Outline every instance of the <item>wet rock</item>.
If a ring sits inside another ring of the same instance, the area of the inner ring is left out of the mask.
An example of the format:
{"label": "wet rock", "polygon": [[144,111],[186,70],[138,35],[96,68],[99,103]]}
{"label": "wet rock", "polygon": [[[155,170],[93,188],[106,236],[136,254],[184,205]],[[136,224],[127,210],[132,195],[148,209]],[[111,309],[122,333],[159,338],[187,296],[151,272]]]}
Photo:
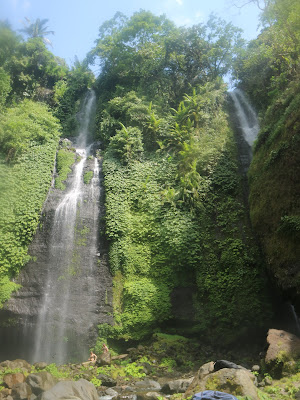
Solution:
{"label": "wet rock", "polygon": [[48,390],[52,388],[57,382],[57,378],[56,380],[49,372],[45,371],[42,371],[37,373],[28,375],[26,379],[26,383],[31,387],[33,393],[37,396],[43,392]]}
{"label": "wet rock", "polygon": [[137,400],[137,396],[134,394],[122,394],[118,396],[117,399],[118,400]]}
{"label": "wet rock", "polygon": [[180,379],[168,382],[167,383],[163,385],[162,390],[163,393],[168,394],[180,393],[184,393],[192,382],[193,380],[193,378],[188,378],[190,379]]}
{"label": "wet rock", "polygon": [[148,379],[144,379],[143,381],[136,382],[135,385],[138,389],[151,390],[160,391],[161,389],[161,385],[156,381]]}
{"label": "wet rock", "polygon": [[27,383],[23,382],[24,383],[19,383],[15,385],[12,389],[12,394],[11,394],[14,400],[27,400],[31,398],[32,392],[31,388]]}
{"label": "wet rock", "polygon": [[145,395],[145,399],[148,400],[159,400],[164,399],[166,398],[162,397],[161,393],[155,392],[147,392]]}
{"label": "wet rock", "polygon": [[94,385],[86,380],[82,379],[75,381],[62,381],[58,383],[50,389],[40,394],[37,398],[37,400],[64,400],[68,399],[85,400],[98,400],[98,396],[97,391]]}
{"label": "wet rock", "polygon": [[3,381],[7,387],[11,389],[14,385],[19,384],[25,382],[25,377],[23,373],[15,373],[13,374],[8,374],[3,377]]}
{"label": "wet rock", "polygon": [[117,385],[117,381],[112,378],[104,374],[101,374],[97,376],[97,379],[100,379],[102,383],[102,386],[111,387],[113,387]]}
{"label": "wet rock", "polygon": [[118,396],[118,392],[115,390],[111,388],[108,388],[105,392],[105,394],[111,396],[113,398]]}

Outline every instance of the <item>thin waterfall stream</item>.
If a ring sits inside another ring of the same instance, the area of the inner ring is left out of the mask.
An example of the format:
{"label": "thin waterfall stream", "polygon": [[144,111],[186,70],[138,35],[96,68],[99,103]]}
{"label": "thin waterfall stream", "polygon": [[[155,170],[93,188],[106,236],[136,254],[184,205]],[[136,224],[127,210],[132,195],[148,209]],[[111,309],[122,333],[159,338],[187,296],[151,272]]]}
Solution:
{"label": "thin waterfall stream", "polygon": [[[105,258],[101,257],[102,249],[99,240],[99,219],[101,212],[101,169],[98,158],[93,155],[93,146],[90,126],[94,115],[96,98],[93,91],[89,91],[83,103],[79,116],[79,133],[74,145],[76,149],[76,161],[72,171],[68,178],[66,191],[62,192],[57,189],[52,189],[45,205],[45,225],[37,234],[32,246],[32,253],[36,259],[29,263],[21,274],[19,280],[22,287],[9,302],[6,308],[17,322],[11,337],[7,331],[5,336],[0,333],[11,350],[6,352],[6,358],[21,357],[31,362],[43,361],[48,363],[55,362],[59,364],[84,361],[88,358],[89,348],[95,340],[97,333],[97,323],[109,322],[111,307],[111,280]],[[87,171],[93,176],[88,183],[84,183],[84,175]]]}
{"label": "thin waterfall stream", "polygon": [[252,157],[252,147],[255,140],[258,134],[259,130],[259,124],[256,112],[255,111],[241,90],[237,89],[229,93],[234,105],[238,133],[237,137],[239,152],[240,162],[244,173],[246,174],[248,170]]}
{"label": "thin waterfall stream", "polygon": [[[83,170],[89,151],[87,144],[89,123],[95,99],[94,93],[90,92],[85,100],[80,121],[80,132],[76,144],[76,153],[79,160],[75,167],[71,187],[56,208],[50,240],[49,253],[49,265],[47,271],[47,278],[45,283],[44,294],[37,321],[37,327],[33,359],[37,361],[54,359],[59,363],[65,362],[71,352],[75,351],[74,346],[76,342],[76,354],[83,360],[87,350],[80,338],[80,332],[92,328],[92,323],[83,317],[93,311],[85,306],[82,310],[80,299],[83,294],[88,293],[93,281],[93,262],[88,265],[87,271],[83,270],[76,259],[76,244],[86,242],[88,236],[93,242],[94,248],[97,235],[97,229],[98,213],[95,204],[99,199],[99,169],[94,169],[94,178],[91,182],[93,197],[91,201],[93,224],[92,228],[80,226],[82,214],[84,188],[83,175]],[[95,247],[92,253],[96,253]]]}

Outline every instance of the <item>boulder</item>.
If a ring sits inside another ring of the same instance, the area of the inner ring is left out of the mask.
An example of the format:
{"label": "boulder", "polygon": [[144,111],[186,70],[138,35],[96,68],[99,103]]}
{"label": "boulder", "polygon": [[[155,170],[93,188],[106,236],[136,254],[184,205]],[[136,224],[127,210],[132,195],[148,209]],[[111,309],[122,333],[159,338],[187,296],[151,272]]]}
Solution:
{"label": "boulder", "polygon": [[0,400],[3,398],[5,398],[10,395],[11,395],[12,391],[11,389],[7,388],[3,388],[0,392]]}
{"label": "boulder", "polygon": [[300,357],[300,339],[296,336],[290,333],[281,330],[273,329],[269,329],[267,339],[268,347],[265,359],[266,364],[274,362],[286,361]]}
{"label": "boulder", "polygon": [[111,387],[112,387],[116,386],[117,382],[112,378],[104,374],[101,374],[97,376],[97,379],[101,380],[102,384],[102,386]]}
{"label": "boulder", "polygon": [[12,389],[12,393],[11,394],[13,399],[16,400],[27,400],[31,398],[32,392],[31,387],[25,382],[21,383],[19,383],[15,385]]}
{"label": "boulder", "polygon": [[267,339],[268,346],[267,351],[265,356],[265,360],[266,368],[273,377],[280,379],[283,375],[287,375],[292,374],[297,372],[297,369],[295,361],[300,358],[300,339],[296,336],[290,333],[281,330],[273,329],[269,329]]}
{"label": "boulder", "polygon": [[111,356],[110,352],[103,352],[98,358],[96,364],[100,366],[110,365],[111,363]]}
{"label": "boulder", "polygon": [[179,379],[171,381],[168,382],[163,385],[162,389],[161,389],[164,394],[185,393],[190,384],[192,383],[193,379],[194,378],[191,378],[187,379]]}
{"label": "boulder", "polygon": [[111,396],[113,398],[118,396],[118,392],[111,388],[108,388],[105,392],[105,394]]}
{"label": "boulder", "polygon": [[145,395],[145,399],[148,400],[161,400],[166,398],[162,397],[161,393],[155,392],[147,392]]}
{"label": "boulder", "polygon": [[14,385],[19,384],[25,382],[25,377],[23,373],[15,373],[13,374],[7,374],[3,377],[3,381],[7,387],[11,389]]}
{"label": "boulder", "polygon": [[214,371],[217,371],[224,368],[241,369],[243,369],[243,367],[232,362],[225,360],[217,360],[214,364]]}
{"label": "boulder", "polygon": [[149,379],[144,379],[143,381],[139,381],[135,383],[135,385],[138,389],[147,390],[151,390],[160,391],[161,389],[161,385],[156,381]]}
{"label": "boulder", "polygon": [[191,396],[195,394],[197,391],[200,392],[197,389],[198,382],[202,381],[204,378],[213,372],[214,372],[214,362],[209,362],[201,366],[196,375],[187,389],[186,394],[187,396]]}
{"label": "boulder", "polygon": [[0,369],[1,367],[13,370],[18,368],[23,370],[24,371],[30,371],[31,369],[31,365],[26,361],[21,359],[17,359],[12,361],[7,360],[1,363],[0,364]]}
{"label": "boulder", "polygon": [[47,367],[47,363],[43,362],[38,362],[34,364],[34,367],[37,369],[41,370],[46,368]]}
{"label": "boulder", "polygon": [[94,385],[86,380],[82,379],[76,381],[62,381],[58,383],[50,389],[42,393],[38,396],[36,400],[64,400],[68,399],[79,400],[98,400],[98,396],[97,391]]}
{"label": "boulder", "polygon": [[214,390],[228,393],[237,396],[247,396],[254,400],[258,400],[258,396],[256,387],[254,383],[255,379],[254,375],[249,371],[245,369],[241,369],[223,368],[216,372],[206,373],[210,368],[210,366],[206,364],[204,370],[197,374],[185,393],[185,398],[199,392],[206,390]]}
{"label": "boulder", "polygon": [[37,396],[43,392],[48,390],[52,388],[57,382],[57,378],[56,380],[49,372],[45,371],[41,371],[33,374],[28,375],[26,379],[26,383],[31,387],[33,393]]}

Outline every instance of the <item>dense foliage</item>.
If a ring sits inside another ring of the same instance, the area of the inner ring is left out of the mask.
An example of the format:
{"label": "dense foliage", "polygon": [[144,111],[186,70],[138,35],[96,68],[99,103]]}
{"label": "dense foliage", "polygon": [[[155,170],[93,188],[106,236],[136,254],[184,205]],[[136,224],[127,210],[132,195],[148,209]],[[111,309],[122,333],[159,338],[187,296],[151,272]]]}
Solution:
{"label": "dense foliage", "polygon": [[0,162],[0,263],[0,305],[8,298],[12,290],[16,288],[15,284],[10,282],[10,278],[14,277],[22,266],[28,261],[28,246],[37,228],[41,210],[51,182],[56,150],[60,133],[60,126],[44,105],[26,100],[17,106],[11,108],[2,116],[0,124],[0,141],[1,145]]}
{"label": "dense foliage", "polygon": [[[11,293],[18,286],[10,280],[17,275],[21,267],[29,260],[28,247],[38,226],[41,210],[50,186],[61,128],[58,120],[53,114],[57,115],[65,129],[64,134],[74,135],[74,114],[80,98],[93,80],[91,72],[77,61],[70,71],[64,60],[54,56],[47,48],[44,42],[44,35],[51,32],[44,27],[46,20],[38,20],[28,26],[26,33],[29,37],[26,41],[12,30],[8,23],[0,22],[0,173],[0,306],[9,298]],[[69,165],[74,162],[74,151],[62,148],[57,157],[58,178],[57,186],[63,190],[63,181],[67,175]]]}
{"label": "dense foliage", "polygon": [[260,238],[271,274],[276,280],[277,285],[285,291],[287,296],[299,307],[300,277],[299,229],[300,211],[299,197],[300,183],[299,167],[300,163],[299,153],[300,133],[300,98],[299,94],[300,84],[300,3],[296,0],[274,0],[269,2],[262,15],[264,29],[257,39],[251,42],[248,47],[237,61],[236,74],[240,80],[240,85],[248,94],[261,113],[262,126],[255,146],[253,161],[249,172],[250,184],[250,210],[253,226]]}
{"label": "dense foliage", "polygon": [[103,165],[106,195],[106,235],[110,241],[110,266],[114,276],[114,312],[115,324],[113,328],[101,327],[100,331],[114,337],[129,339],[141,339],[154,329],[177,317],[172,311],[171,294],[175,288],[188,287],[194,292],[193,307],[193,331],[228,343],[255,323],[257,328],[269,312],[262,269],[256,246],[252,239],[244,206],[234,140],[225,114],[225,85],[218,79],[194,87],[189,94],[184,95],[177,108],[162,112],[155,103],[150,103],[129,87],[127,93],[112,98],[99,116],[99,134],[107,145]]}
{"label": "dense foliage", "polygon": [[99,96],[105,101],[134,89],[139,97],[145,96],[168,111],[169,106],[177,106],[179,98],[187,91],[188,85],[202,84],[219,76],[223,76],[230,70],[232,59],[235,55],[239,46],[243,43],[239,29],[221,19],[211,16],[207,24],[201,24],[188,28],[178,28],[164,16],[155,16],[149,12],[141,10],[129,18],[119,12],[112,19],[102,24],[99,30],[99,38],[88,56],[90,62],[99,61],[102,71],[97,82]]}

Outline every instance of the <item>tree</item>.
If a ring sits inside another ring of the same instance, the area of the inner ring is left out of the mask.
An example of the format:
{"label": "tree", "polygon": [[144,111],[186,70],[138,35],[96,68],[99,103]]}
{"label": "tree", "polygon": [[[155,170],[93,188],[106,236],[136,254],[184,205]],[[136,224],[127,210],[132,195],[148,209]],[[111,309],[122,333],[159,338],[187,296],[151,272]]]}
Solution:
{"label": "tree", "polygon": [[269,104],[271,99],[281,91],[285,89],[294,78],[299,75],[300,33],[300,3],[296,0],[274,0],[269,2],[261,17],[264,27],[264,29],[257,39],[250,42],[247,49],[242,51],[236,60],[234,68],[234,74],[237,80],[241,81],[241,87],[251,96],[252,102],[262,109],[266,109]]}
{"label": "tree", "polygon": [[31,23],[31,22],[28,18],[24,18],[26,19],[25,28],[19,30],[29,36],[30,38],[34,38],[38,37],[42,38],[45,44],[48,44],[52,46],[52,44],[50,40],[45,37],[49,35],[50,34],[54,34],[54,31],[49,31],[47,26],[44,25],[48,22],[48,19],[42,19],[37,18],[35,22]]}

